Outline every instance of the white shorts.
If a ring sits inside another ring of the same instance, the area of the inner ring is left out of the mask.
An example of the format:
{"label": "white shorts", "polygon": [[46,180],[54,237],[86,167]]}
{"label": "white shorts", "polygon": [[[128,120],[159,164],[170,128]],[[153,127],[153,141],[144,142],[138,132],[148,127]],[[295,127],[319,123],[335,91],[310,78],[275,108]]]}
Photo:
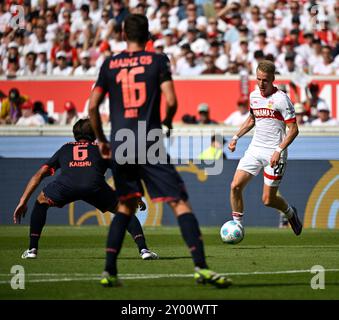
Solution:
{"label": "white shorts", "polygon": [[283,151],[278,165],[273,168],[270,165],[270,161],[272,156],[274,152],[274,149],[267,149],[250,147],[245,153],[239,162],[237,170],[242,170],[247,172],[255,176],[259,174],[262,169],[264,169],[264,184],[270,186],[275,187],[279,186],[280,183],[285,172],[287,161],[287,152]]}

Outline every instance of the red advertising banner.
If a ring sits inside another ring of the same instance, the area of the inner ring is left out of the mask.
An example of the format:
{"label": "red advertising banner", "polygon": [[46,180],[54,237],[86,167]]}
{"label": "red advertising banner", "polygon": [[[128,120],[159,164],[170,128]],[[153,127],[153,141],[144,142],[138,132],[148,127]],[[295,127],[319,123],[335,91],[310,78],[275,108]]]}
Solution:
{"label": "red advertising banner", "polygon": [[[197,115],[197,108],[200,103],[208,103],[210,110],[210,117],[215,120],[221,122],[225,120],[232,112],[236,110],[237,101],[242,95],[244,83],[240,84],[240,77],[235,77],[227,78],[226,77],[201,77],[193,79],[175,79],[175,87],[179,102],[179,106],[175,121],[181,121],[183,115],[188,114],[193,115]],[[94,79],[84,80],[68,79],[64,78],[61,80],[52,79],[36,80],[0,80],[0,90],[7,94],[10,89],[14,87],[18,88],[21,94],[28,95],[33,102],[39,100],[54,110],[54,112],[63,112],[63,106],[66,100],[70,100],[75,104],[79,112],[83,112],[86,102],[89,98],[90,92],[95,80]],[[339,78],[326,78],[320,78],[312,81],[319,84],[321,92],[321,97],[325,99],[331,109],[332,116],[339,118]],[[283,83],[288,85],[289,80],[285,78],[278,78],[276,84]],[[253,90],[255,86],[255,81],[252,77],[249,83],[249,91]],[[292,91],[290,96],[293,102],[295,98]],[[161,109],[164,111],[164,102]]]}

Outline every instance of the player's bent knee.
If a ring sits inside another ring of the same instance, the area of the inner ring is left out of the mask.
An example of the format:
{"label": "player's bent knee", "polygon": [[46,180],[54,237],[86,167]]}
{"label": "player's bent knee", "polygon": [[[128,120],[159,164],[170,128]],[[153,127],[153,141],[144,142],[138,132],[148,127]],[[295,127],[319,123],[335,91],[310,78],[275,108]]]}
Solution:
{"label": "player's bent knee", "polygon": [[184,213],[191,212],[192,210],[191,206],[189,202],[184,200],[179,200],[177,201],[172,201],[168,202],[169,205],[173,211],[176,216],[178,216]]}
{"label": "player's bent knee", "polygon": [[50,203],[48,199],[43,192],[44,191],[41,191],[38,196],[37,198],[37,202],[40,204],[46,204],[50,205]]}
{"label": "player's bent knee", "polygon": [[138,206],[138,198],[131,198],[131,199],[120,201],[117,208],[117,212],[118,211],[128,215],[131,215],[136,213]]}
{"label": "player's bent knee", "polygon": [[235,193],[240,193],[242,190],[243,189],[241,185],[238,183],[234,181],[232,181],[231,186],[231,191]]}

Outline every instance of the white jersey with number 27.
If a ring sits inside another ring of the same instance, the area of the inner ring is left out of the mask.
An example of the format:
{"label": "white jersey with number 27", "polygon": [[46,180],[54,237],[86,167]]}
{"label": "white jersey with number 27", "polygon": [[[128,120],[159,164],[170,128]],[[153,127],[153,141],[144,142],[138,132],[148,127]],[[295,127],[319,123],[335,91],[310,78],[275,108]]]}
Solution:
{"label": "white jersey with number 27", "polygon": [[280,90],[274,87],[274,91],[272,95],[266,97],[262,96],[259,89],[254,90],[250,95],[250,112],[255,118],[255,131],[250,147],[270,149],[274,149],[279,146],[286,134],[286,123],[292,122],[296,122],[293,104],[287,94]]}

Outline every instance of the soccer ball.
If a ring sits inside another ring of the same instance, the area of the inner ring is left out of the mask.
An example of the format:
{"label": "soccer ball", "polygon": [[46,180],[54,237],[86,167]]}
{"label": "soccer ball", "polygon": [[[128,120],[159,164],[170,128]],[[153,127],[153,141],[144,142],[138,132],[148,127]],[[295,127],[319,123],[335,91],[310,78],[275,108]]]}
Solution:
{"label": "soccer ball", "polygon": [[242,225],[234,221],[226,221],[228,222],[224,223],[220,230],[220,234],[221,238],[224,243],[232,244],[236,244],[242,241],[244,237],[244,229]]}

